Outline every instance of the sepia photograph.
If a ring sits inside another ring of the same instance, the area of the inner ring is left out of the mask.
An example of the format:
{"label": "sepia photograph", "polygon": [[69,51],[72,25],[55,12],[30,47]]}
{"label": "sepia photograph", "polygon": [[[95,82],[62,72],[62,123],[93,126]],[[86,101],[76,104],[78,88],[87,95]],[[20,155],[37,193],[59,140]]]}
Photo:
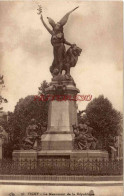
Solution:
{"label": "sepia photograph", "polygon": [[107,1],[98,0],[96,1],[76,0],[0,0],[0,196],[123,196],[123,1]]}

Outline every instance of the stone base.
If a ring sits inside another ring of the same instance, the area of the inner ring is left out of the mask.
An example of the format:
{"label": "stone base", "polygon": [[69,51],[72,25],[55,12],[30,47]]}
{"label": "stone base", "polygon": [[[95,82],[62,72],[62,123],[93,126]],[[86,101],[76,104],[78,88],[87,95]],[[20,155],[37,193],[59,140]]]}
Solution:
{"label": "stone base", "polygon": [[48,134],[44,134],[42,140],[41,144],[42,148],[42,150],[50,151],[53,150],[57,150],[55,151],[62,150],[71,150],[73,149],[72,140],[72,134],[66,133],[67,134],[62,133],[58,134],[54,133],[50,134],[50,133]]}
{"label": "stone base", "polygon": [[100,160],[104,160],[102,159],[107,160],[108,160],[108,153],[107,151],[95,150],[81,150],[83,151],[78,150],[80,151],[76,150],[78,151],[73,151],[70,155],[70,159],[73,160],[71,159],[76,160],[85,160],[83,161],[88,160],[92,160],[90,161],[95,160],[93,161],[97,160],[99,161]]}
{"label": "stone base", "polygon": [[47,151],[39,151],[38,154],[38,159],[46,158],[47,159],[51,158],[51,159],[56,157],[58,160],[59,156],[60,158],[64,158],[64,159],[66,158],[72,160],[85,160],[83,161],[88,160],[108,160],[108,153],[107,151],[93,150],[85,150],[79,151],[81,150],[76,151],[66,150],[62,151],[64,150],[51,150]]}
{"label": "stone base", "polygon": [[14,150],[12,156],[14,157],[12,157],[14,161],[19,161],[17,160],[22,161],[30,161],[37,160],[37,151],[35,150]]}
{"label": "stone base", "polygon": [[13,152],[13,160],[31,161],[36,160],[48,159],[66,159],[83,161],[90,160],[108,160],[108,153],[107,151],[93,150],[85,150],[79,151],[81,150],[76,151],[68,150],[48,150],[50,151],[44,150],[40,151],[30,150],[16,150],[14,151]]}

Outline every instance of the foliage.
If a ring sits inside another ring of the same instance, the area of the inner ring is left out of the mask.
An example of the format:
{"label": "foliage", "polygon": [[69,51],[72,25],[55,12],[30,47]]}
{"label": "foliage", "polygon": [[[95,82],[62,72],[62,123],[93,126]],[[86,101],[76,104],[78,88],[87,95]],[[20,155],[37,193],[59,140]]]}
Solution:
{"label": "foliage", "polygon": [[15,108],[14,112],[9,119],[8,123],[11,133],[12,138],[13,136],[13,140],[14,140],[18,138],[19,140],[24,137],[26,128],[29,124],[30,120],[33,118],[37,121],[35,122],[42,124],[42,123],[47,121],[47,120],[48,103],[37,100],[34,100],[34,96],[33,95],[31,96],[27,96],[26,98],[22,99],[21,98],[15,107]]}
{"label": "foliage", "polygon": [[94,136],[99,139],[102,143],[110,145],[110,139],[111,141],[111,145],[113,145],[114,141],[114,139],[113,138],[118,135],[118,130],[120,126],[120,121],[122,120],[122,116],[121,113],[114,109],[110,101],[102,95],[99,96],[99,97],[92,100],[87,106],[86,111],[87,117],[91,127],[94,129]]}
{"label": "foliage", "polygon": [[42,85],[38,88],[39,90],[38,94],[41,95],[41,94],[45,95],[45,89],[49,87],[49,83],[45,80],[40,84]]}
{"label": "foliage", "polygon": [[[11,149],[19,149],[20,144],[22,139],[25,135],[26,128],[29,124],[32,118],[35,119],[37,124],[39,123],[42,124],[45,122],[47,122],[48,110],[48,102],[46,101],[42,101],[38,99],[35,99],[35,95],[30,95],[28,96],[20,99],[17,103],[15,107],[15,109],[13,113],[9,113],[8,123],[7,124],[8,130],[10,137]],[[42,94],[44,93],[48,83],[45,80],[41,85],[40,90],[41,95]]]}
{"label": "foliage", "polygon": [[12,159],[12,153],[14,149],[14,145],[13,142],[9,141],[8,143],[4,143],[2,147],[3,147],[3,155],[4,159]]}

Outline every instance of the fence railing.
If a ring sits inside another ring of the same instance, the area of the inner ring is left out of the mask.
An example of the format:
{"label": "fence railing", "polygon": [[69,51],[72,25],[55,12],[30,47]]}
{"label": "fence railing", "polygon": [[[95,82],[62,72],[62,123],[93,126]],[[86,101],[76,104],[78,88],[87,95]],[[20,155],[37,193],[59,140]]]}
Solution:
{"label": "fence railing", "polygon": [[62,159],[56,160],[58,159],[44,159],[40,160],[18,160],[14,161],[10,160],[4,160],[0,161],[0,174],[9,175],[13,174],[14,175],[78,175],[97,176],[102,175],[100,176],[109,175],[122,175],[123,171],[123,164],[122,160],[114,160],[110,161],[102,160],[91,160],[83,161],[85,160],[79,161],[67,159],[67,160]]}

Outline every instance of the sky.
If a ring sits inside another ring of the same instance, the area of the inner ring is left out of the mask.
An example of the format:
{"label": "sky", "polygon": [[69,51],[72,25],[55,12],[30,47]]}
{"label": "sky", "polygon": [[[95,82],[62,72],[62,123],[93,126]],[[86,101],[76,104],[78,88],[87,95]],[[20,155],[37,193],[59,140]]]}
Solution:
{"label": "sky", "polygon": [[[4,75],[5,87],[2,93],[8,100],[8,104],[3,104],[5,111],[13,111],[16,104],[20,98],[24,98],[28,95],[34,95],[38,93],[38,88],[44,79],[50,82],[52,77],[49,71],[49,67],[51,66],[53,58],[53,49],[50,41],[51,37],[42,24],[40,20],[40,17],[37,13],[38,3],[42,6],[44,19],[48,25],[47,16],[53,18],[57,22],[69,11],[79,5],[79,8],[71,14],[64,28],[64,33],[66,40],[72,43],[76,43],[83,50],[76,66],[71,69],[71,74],[75,81],[81,95],[92,95],[92,99],[102,94],[112,102],[114,108],[120,111],[123,110],[122,104],[123,98],[123,33],[123,20],[122,16],[123,6],[123,2],[117,1],[99,1],[65,0],[34,0],[32,1],[6,1],[4,2],[0,1],[0,73]],[[85,109],[89,102],[83,101],[78,102],[78,109]]]}

